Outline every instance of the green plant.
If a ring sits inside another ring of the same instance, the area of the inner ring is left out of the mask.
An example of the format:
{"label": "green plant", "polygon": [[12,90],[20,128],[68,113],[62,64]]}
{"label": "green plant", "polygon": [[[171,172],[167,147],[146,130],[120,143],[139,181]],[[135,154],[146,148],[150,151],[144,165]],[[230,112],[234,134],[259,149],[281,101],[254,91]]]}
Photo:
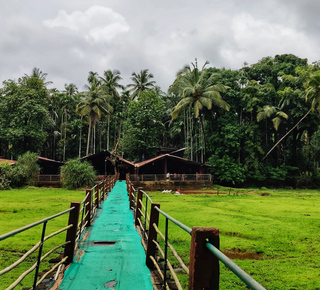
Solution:
{"label": "green plant", "polygon": [[87,161],[83,161],[83,162],[78,159],[73,159],[75,160],[69,160],[65,165],[61,167],[61,178],[63,186],[69,189],[73,189],[82,188],[86,186],[92,186],[94,183],[96,179],[96,173],[94,169]]}
{"label": "green plant", "polygon": [[0,190],[10,189],[10,181],[11,173],[12,169],[10,164],[8,163],[10,162],[4,162],[0,163]]}
{"label": "green plant", "polygon": [[25,183],[28,185],[35,185],[36,181],[37,181],[37,177],[40,171],[40,167],[37,163],[38,158],[38,154],[37,153],[33,153],[28,151],[18,158],[16,165],[15,173],[17,173],[17,176],[13,179],[17,186],[19,186],[23,185],[24,181],[24,176],[25,178]]}

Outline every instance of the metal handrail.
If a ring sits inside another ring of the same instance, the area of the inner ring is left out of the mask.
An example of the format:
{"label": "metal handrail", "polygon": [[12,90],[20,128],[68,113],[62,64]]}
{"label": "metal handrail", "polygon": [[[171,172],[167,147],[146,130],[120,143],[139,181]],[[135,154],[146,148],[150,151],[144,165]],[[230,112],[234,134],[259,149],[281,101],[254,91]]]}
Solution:
{"label": "metal handrail", "polygon": [[33,223],[7,233],[0,236],[0,241],[15,235],[31,228],[48,221],[64,214],[73,210],[75,208],[73,207],[70,208],[66,210],[49,217],[43,219]]}
{"label": "metal handrail", "polygon": [[243,270],[236,264],[225,255],[218,249],[210,243],[208,242],[207,241],[206,246],[210,251],[212,253],[228,268],[237,276],[249,287],[254,290],[267,290],[262,286]]}
{"label": "metal handrail", "polygon": [[[206,246],[210,252],[217,257],[219,261],[220,261],[228,268],[249,287],[253,290],[267,290],[255,280],[231,260],[218,249],[210,243],[208,242],[207,241]],[[155,205],[155,209],[165,217],[166,219],[171,221],[176,225],[191,235],[192,231],[192,229],[172,217],[166,213],[156,206]],[[148,194],[143,191],[141,192],[147,197],[151,203],[152,201]]]}
{"label": "metal handrail", "polygon": [[192,230],[192,229],[183,224],[177,220],[173,218],[161,210],[156,206],[155,205],[155,209],[165,217],[170,220],[175,224],[188,233],[191,234]]}

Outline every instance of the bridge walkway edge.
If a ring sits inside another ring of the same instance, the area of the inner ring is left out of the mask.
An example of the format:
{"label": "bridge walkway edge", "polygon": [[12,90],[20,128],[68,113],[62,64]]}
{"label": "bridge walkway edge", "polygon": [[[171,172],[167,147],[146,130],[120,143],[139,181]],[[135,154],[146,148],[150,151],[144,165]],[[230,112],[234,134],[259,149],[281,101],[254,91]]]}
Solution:
{"label": "bridge walkway edge", "polygon": [[103,201],[97,213],[96,218],[91,226],[84,232],[85,238],[80,242],[74,261],[64,273],[64,277],[58,289],[58,290],[105,289],[115,289],[119,290],[136,289],[153,289],[150,272],[145,263],[146,258],[144,250],[141,244],[141,238],[134,227],[133,216],[130,211],[126,185],[125,181],[117,181],[114,187],[109,194],[107,200]]}

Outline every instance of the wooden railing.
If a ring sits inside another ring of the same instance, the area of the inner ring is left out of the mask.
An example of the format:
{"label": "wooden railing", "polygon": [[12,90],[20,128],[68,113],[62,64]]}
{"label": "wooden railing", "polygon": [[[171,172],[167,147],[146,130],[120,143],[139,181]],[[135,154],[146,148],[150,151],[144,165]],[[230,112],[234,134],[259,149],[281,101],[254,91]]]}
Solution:
{"label": "wooden railing", "polygon": [[[135,215],[134,223],[139,232],[142,237],[142,243],[145,249],[146,255],[146,263],[149,268],[156,271],[160,280],[162,281],[162,289],[171,289],[169,280],[174,282],[174,289],[183,289],[172,265],[177,262],[188,276],[188,289],[219,289],[219,280],[220,272],[219,263],[220,261],[244,282],[250,289],[257,290],[264,290],[266,289],[233,262],[219,250],[219,245],[220,241],[218,228],[198,227],[189,228],[160,209],[160,204],[152,202],[151,198],[143,191],[141,187],[135,189],[129,175],[128,174],[126,179],[129,198],[129,208],[134,211]],[[172,245],[168,242],[168,235],[169,221],[174,225],[179,227],[191,236],[189,268]],[[165,217],[165,225],[161,227],[165,229],[164,235],[159,229],[159,215]],[[168,250],[170,250],[172,255],[176,259],[173,262],[168,260]],[[173,278],[171,280],[167,277]]]}
{"label": "wooden railing", "polygon": [[[31,254],[38,250],[38,255],[36,259],[35,264],[19,276],[15,281],[15,282],[5,288],[7,290],[13,289],[27,276],[35,270],[33,286],[29,289],[34,289],[51,273],[64,264],[68,263],[72,263],[75,253],[81,239],[81,236],[85,229],[85,228],[89,226],[101,203],[101,202],[107,198],[108,194],[114,186],[118,176],[113,176],[104,179],[98,182],[90,189],[86,190],[86,195],[82,202],[72,202],[70,208],[64,211],[44,219],[0,236],[0,241],[5,240],[28,230],[42,224],[42,229],[40,241],[16,261],[4,269],[0,270],[0,276],[10,272],[27,259],[31,259]],[[61,249],[61,247],[64,247],[64,251],[63,258],[57,263],[39,279],[38,276],[41,264],[49,255]],[[47,223],[52,220],[69,212],[68,226],[62,228],[57,231],[46,236]],[[45,253],[42,252],[44,243],[51,238],[64,232],[66,232],[66,237],[64,242],[56,246]]]}

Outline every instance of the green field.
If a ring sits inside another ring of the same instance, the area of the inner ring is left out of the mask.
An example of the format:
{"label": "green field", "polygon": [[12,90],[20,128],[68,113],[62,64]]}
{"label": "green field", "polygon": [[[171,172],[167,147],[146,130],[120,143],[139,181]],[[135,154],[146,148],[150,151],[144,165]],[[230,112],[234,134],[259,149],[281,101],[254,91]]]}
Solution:
{"label": "green field", "polygon": [[[220,195],[178,195],[156,192],[151,192],[150,196],[153,201],[161,204],[161,209],[189,227],[196,226],[205,226],[218,228],[220,232],[220,242],[221,250],[230,256],[232,260],[267,289],[320,289],[320,222],[319,215],[320,195],[319,191],[303,190],[232,190],[229,196],[227,188],[223,195],[220,188]],[[187,262],[190,248],[190,236],[170,222],[169,227],[169,240]],[[221,264],[221,289],[247,289],[245,285],[230,271]],[[160,228],[163,228],[164,218],[162,218]]]}
{"label": "green field", "polygon": [[[26,188],[10,190],[0,191],[0,235],[63,211],[69,208],[71,201],[82,201],[85,195],[85,191],[74,191],[62,189],[46,188],[26,187]],[[15,261],[40,240],[42,229],[42,224],[27,231],[2,241],[0,241],[0,271]],[[12,283],[27,269],[35,263],[36,253],[31,256],[14,270],[0,277],[0,289],[4,289]],[[47,226],[46,235],[66,226],[68,221],[68,214],[67,214],[48,222]],[[55,245],[63,243],[65,239],[65,233],[63,233],[45,242],[44,247],[44,253]],[[16,289],[21,289],[24,287],[31,287],[33,280],[33,273],[29,274]],[[48,268],[48,263],[44,263],[40,270]],[[59,255],[55,253],[48,258],[55,258]]]}
{"label": "green field", "polygon": [[[176,219],[188,226],[204,226],[215,227],[220,230],[220,240],[221,250],[226,253],[243,269],[252,276],[267,289],[320,289],[320,221],[319,216],[320,192],[309,190],[269,190],[243,189],[231,190],[230,196],[227,189],[220,188],[220,194],[186,195],[176,195],[168,193],[154,192],[149,193],[153,201],[161,203],[161,209]],[[52,189],[30,187],[21,189],[6,191],[0,191],[0,235],[69,208],[71,201],[81,201],[85,195],[85,191],[71,191],[60,189]],[[27,232],[0,242],[0,261],[1,269],[13,262],[40,239],[41,227],[39,226]],[[190,247],[190,236],[169,222],[169,240],[175,247],[187,263]],[[243,283],[230,271],[221,265],[221,289],[247,289]],[[29,259],[14,271],[0,277],[0,289],[4,288],[25,270],[29,266],[33,264],[34,260]],[[66,215],[48,223],[48,234],[66,225],[68,216]],[[53,244],[64,240],[64,234],[48,242],[47,249]],[[32,277],[24,279],[20,288],[32,285]],[[160,228],[163,229],[164,219],[160,218]],[[185,284],[187,279],[184,275],[180,275]]]}

